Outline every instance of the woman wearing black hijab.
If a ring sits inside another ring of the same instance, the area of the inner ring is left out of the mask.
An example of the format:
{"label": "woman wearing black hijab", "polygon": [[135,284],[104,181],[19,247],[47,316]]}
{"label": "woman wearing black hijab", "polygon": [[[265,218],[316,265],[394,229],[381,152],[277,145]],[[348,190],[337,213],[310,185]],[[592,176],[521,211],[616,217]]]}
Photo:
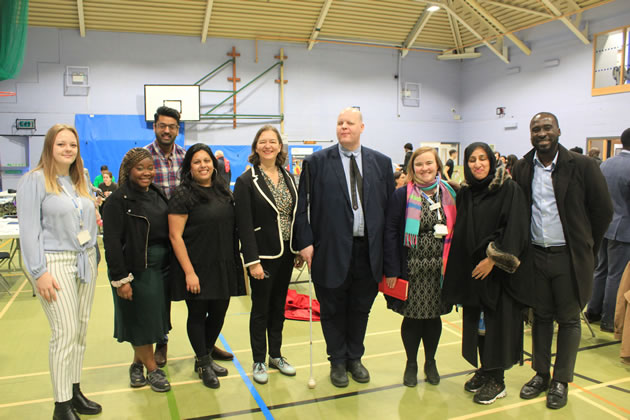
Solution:
{"label": "woman wearing black hijab", "polygon": [[497,168],[495,157],[488,145],[484,143],[473,143],[465,149],[464,164],[465,181],[457,197],[457,216],[450,253],[443,286],[443,298],[447,303],[463,305],[463,330],[462,353],[465,359],[477,368],[477,351],[482,365],[465,385],[465,391],[475,392],[474,401],[483,404],[491,404],[498,398],[505,398],[504,370],[513,366],[519,359],[522,346],[522,309],[531,305],[533,285],[528,275],[529,217],[525,195],[502,166]]}

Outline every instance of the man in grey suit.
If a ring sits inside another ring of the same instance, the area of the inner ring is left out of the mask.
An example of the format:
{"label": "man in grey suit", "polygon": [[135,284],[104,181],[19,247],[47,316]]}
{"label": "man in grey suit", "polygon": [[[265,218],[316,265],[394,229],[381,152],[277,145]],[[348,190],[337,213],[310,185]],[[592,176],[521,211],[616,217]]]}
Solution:
{"label": "man in grey suit", "polygon": [[378,291],[378,284],[383,274],[383,243],[385,208],[394,186],[391,158],[361,145],[360,138],[364,128],[361,112],[355,108],[346,108],[339,115],[337,121],[338,144],[317,152],[306,158],[300,179],[298,205],[294,223],[294,248],[299,250],[310,269],[321,311],[321,324],[331,365],[330,379],[334,386],[345,387],[349,383],[347,371],[356,382],[365,383],[370,380],[369,372],[361,362],[364,351],[364,339],[370,310]]}
{"label": "man in grey suit", "polygon": [[622,274],[630,258],[630,127],[622,133],[621,138],[623,149],[619,155],[610,158],[603,162],[600,167],[606,179],[614,210],[613,218],[604,236],[598,256],[598,260],[593,281],[593,294],[587,308],[586,317],[591,322],[595,322],[601,319],[600,327],[602,331],[613,333],[616,298]]}

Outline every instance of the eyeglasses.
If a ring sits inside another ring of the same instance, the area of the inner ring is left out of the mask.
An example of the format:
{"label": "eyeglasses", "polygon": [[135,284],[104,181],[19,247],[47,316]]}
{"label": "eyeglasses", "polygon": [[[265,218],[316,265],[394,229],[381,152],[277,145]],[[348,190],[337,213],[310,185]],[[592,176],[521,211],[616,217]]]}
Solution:
{"label": "eyeglasses", "polygon": [[170,124],[158,123],[156,125],[158,129],[163,130],[167,128],[169,128],[169,130],[176,130],[180,127],[176,124]]}

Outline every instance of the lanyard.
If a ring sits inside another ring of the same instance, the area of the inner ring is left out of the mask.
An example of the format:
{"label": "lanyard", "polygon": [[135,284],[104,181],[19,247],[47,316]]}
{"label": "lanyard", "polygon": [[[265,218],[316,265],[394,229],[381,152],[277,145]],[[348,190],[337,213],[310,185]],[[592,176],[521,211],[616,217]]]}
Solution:
{"label": "lanyard", "polygon": [[441,205],[440,204],[440,191],[439,184],[437,188],[436,195],[437,197],[435,202],[423,191],[421,191],[422,196],[430,203],[430,209],[432,210],[436,210],[436,214],[439,222],[443,221],[442,220],[440,210]]}
{"label": "lanyard", "polygon": [[71,195],[63,183],[59,180],[58,181],[61,187],[64,192],[71,200],[79,216],[80,230],[83,230],[83,204],[81,201],[80,197],[76,196],[76,200],[73,195]]}

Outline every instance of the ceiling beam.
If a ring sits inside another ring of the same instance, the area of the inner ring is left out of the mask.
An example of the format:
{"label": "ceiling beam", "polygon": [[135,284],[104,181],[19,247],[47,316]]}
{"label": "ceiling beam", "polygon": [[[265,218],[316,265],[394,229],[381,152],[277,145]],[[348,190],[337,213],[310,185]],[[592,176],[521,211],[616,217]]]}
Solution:
{"label": "ceiling beam", "polygon": [[202,25],[201,43],[205,43],[207,39],[207,37],[212,10],[214,0],[207,0],[207,4],[205,13],[203,27]]}
{"label": "ceiling beam", "polygon": [[491,4],[495,6],[502,7],[508,9],[539,16],[547,18],[553,18],[554,16],[548,13],[538,11],[518,6],[507,4],[502,3],[497,1],[489,0],[480,0],[484,3]]}
{"label": "ceiling beam", "polygon": [[442,7],[458,21],[463,26],[469,31],[477,38],[496,55],[504,62],[507,64],[509,63],[507,52],[507,46],[500,49],[491,43],[480,34],[461,16],[457,13],[451,5],[446,5],[442,3],[436,3]]}
{"label": "ceiling beam", "polygon": [[[449,12],[447,15],[455,44],[456,50],[459,53],[463,53],[464,49],[458,24]],[[448,4],[451,5],[454,0],[448,0]]]}
{"label": "ceiling beam", "polygon": [[[579,24],[581,20],[581,12],[576,14],[575,21],[563,15],[560,9],[556,6],[552,0],[541,0],[544,5],[556,16],[559,16],[561,21],[586,45],[590,44],[590,41],[587,36],[588,30],[588,24],[585,28],[582,32],[579,28]],[[574,2],[573,6],[577,6]]]}
{"label": "ceiling beam", "polygon": [[526,45],[517,37],[513,34],[497,19],[485,9],[475,0],[465,0],[473,9],[493,25],[503,34],[509,39],[525,54],[529,56],[531,52],[530,48]]}
{"label": "ceiling beam", "polygon": [[429,11],[425,8],[404,42],[402,48],[401,54],[403,58],[408,54],[409,50],[413,45],[434,12],[435,11]]}
{"label": "ceiling beam", "polygon": [[83,0],[77,0],[77,7],[79,22],[80,35],[81,37],[85,37],[86,33],[85,22],[84,10],[83,5]]}
{"label": "ceiling beam", "polygon": [[308,42],[308,50],[312,49],[320,32],[329,10],[333,0],[326,0],[321,8],[319,16],[313,29]]}

